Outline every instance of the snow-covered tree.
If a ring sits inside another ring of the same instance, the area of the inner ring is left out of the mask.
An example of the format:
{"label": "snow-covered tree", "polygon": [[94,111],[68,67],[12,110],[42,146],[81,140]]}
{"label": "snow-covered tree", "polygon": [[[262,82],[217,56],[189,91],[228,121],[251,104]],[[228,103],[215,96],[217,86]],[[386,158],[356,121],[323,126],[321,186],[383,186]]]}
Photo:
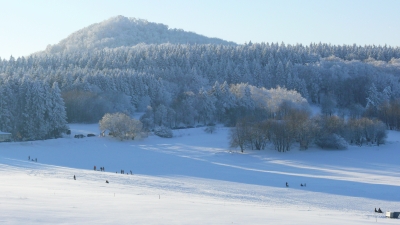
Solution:
{"label": "snow-covered tree", "polygon": [[111,134],[113,137],[117,137],[121,140],[128,139],[135,139],[136,137],[140,137],[140,133],[142,132],[142,123],[139,121],[135,119],[131,119],[128,115],[122,113],[118,113],[110,114],[106,113],[103,117],[99,122],[100,129],[103,133],[108,130]]}
{"label": "snow-covered tree", "polygon": [[61,96],[61,90],[60,90],[57,82],[54,82],[50,91],[51,95],[50,98],[51,108],[48,109],[48,121],[50,129],[49,128],[51,136],[56,138],[61,136],[62,132],[64,134],[67,129],[67,119],[65,107],[64,102]]}
{"label": "snow-covered tree", "polygon": [[13,130],[13,126],[15,118],[16,119],[14,114],[12,113],[14,108],[13,106],[16,101],[15,97],[10,86],[11,85],[5,84],[0,86],[0,131],[7,132],[12,132]]}

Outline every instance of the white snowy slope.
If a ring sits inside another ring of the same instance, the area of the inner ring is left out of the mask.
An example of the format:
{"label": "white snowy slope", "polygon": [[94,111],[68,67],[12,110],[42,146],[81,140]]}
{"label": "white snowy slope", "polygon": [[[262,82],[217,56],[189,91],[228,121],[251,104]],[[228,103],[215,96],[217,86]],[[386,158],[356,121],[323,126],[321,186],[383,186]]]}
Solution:
{"label": "white snowy slope", "polygon": [[[215,134],[207,134],[200,128],[175,131],[174,138],[168,139],[151,136],[143,140],[119,141],[108,138],[93,137],[80,139],[73,138],[74,134],[99,133],[97,125],[72,125],[72,135],[61,139],[18,143],[0,143],[0,224],[378,224],[399,224],[399,219],[386,219],[383,214],[374,214],[374,208],[380,208],[384,211],[400,211],[400,193],[399,132],[389,132],[388,144],[377,146],[351,147],[344,151],[322,150],[312,149],[300,152],[295,145],[290,152],[281,153],[271,150],[239,152],[228,148],[228,129],[220,127]],[[95,164],[98,169],[104,165],[106,172],[93,171]],[[121,169],[128,173],[132,170],[133,174],[120,174]],[[37,162],[28,161],[28,156],[37,160]],[[287,181],[290,187],[285,187]]]}

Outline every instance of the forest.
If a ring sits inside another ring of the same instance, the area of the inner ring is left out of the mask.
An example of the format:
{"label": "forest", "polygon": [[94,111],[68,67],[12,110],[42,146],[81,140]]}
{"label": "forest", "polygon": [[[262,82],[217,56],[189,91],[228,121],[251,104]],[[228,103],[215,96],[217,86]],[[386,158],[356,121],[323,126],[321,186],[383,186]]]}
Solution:
{"label": "forest", "polygon": [[[382,121],[387,129],[399,129],[400,101],[400,48],[387,46],[329,45],[331,44],[290,45],[274,43],[249,43],[242,45],[204,44],[143,44],[100,49],[62,51],[54,53],[44,52],[24,57],[4,59],[0,60],[0,130],[12,133],[14,137],[22,140],[47,138],[53,136],[58,136],[67,123],[96,123],[107,113],[115,113],[119,112],[127,114],[142,113],[141,121],[144,129],[151,130],[160,126],[176,128],[213,125],[219,123],[233,127],[245,119],[264,121],[271,119],[282,120],[281,111],[285,104],[292,105],[288,108],[304,108],[309,104],[321,106],[321,116],[334,116],[345,120],[365,118]],[[38,125],[24,125],[23,118],[29,115],[37,115],[35,121],[40,124],[55,113],[49,112],[59,110],[57,122],[63,125],[42,125],[53,127],[53,131]],[[344,133],[331,133],[344,138]],[[40,104],[29,104],[38,100]],[[50,107],[46,102],[53,102]]]}

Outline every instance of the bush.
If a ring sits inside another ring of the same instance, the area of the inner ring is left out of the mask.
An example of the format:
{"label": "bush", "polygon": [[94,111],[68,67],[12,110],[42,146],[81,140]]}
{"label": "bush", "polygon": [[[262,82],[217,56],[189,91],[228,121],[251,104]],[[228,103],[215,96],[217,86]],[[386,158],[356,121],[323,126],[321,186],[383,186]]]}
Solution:
{"label": "bush", "polygon": [[154,134],[160,137],[167,138],[172,138],[173,136],[172,130],[170,128],[163,126],[159,126],[161,127],[156,127],[154,130]]}
{"label": "bush", "polygon": [[208,126],[203,130],[207,133],[214,133],[216,131],[216,127],[213,125],[212,126]]}
{"label": "bush", "polygon": [[348,121],[347,128],[347,133],[346,137],[350,143],[354,143],[360,146],[364,143],[369,143],[373,144],[376,143],[377,145],[385,143],[385,140],[387,137],[386,125],[382,122],[378,120],[373,120],[364,117],[359,119],[352,119]]}
{"label": "bush", "polygon": [[315,144],[322,148],[339,149],[347,149],[348,145],[347,141],[343,138],[340,136],[336,134],[328,134],[320,137],[315,141]]}

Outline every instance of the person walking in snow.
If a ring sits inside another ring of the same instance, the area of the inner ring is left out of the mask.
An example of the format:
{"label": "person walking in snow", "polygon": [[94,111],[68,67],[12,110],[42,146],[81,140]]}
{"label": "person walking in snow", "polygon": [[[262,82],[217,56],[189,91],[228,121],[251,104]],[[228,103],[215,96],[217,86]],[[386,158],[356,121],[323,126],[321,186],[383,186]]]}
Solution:
{"label": "person walking in snow", "polygon": [[74,174],[74,180],[76,180],[76,176]]}
{"label": "person walking in snow", "polygon": [[96,171],[96,166],[94,166],[94,170]]}

